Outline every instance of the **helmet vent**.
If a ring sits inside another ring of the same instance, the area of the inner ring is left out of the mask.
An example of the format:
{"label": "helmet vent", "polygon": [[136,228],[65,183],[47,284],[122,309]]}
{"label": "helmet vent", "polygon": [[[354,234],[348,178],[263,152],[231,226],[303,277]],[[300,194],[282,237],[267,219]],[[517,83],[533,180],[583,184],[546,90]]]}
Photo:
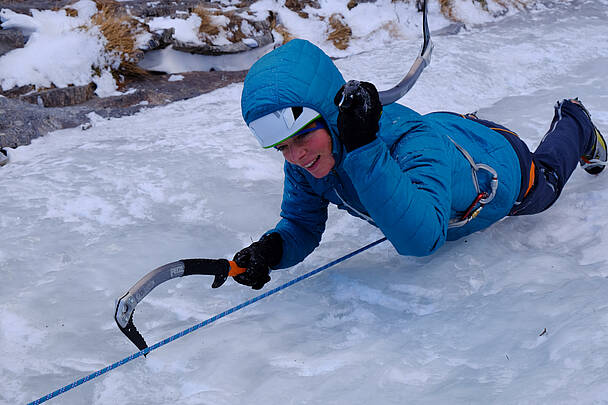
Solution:
{"label": "helmet vent", "polygon": [[298,120],[296,119],[301,115],[303,111],[303,107],[291,107],[292,112],[294,117],[294,120]]}

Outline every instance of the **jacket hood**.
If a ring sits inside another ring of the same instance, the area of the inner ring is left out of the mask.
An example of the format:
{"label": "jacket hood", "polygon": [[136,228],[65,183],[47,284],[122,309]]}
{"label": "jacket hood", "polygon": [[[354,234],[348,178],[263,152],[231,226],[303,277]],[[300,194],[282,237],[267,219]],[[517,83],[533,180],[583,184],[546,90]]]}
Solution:
{"label": "jacket hood", "polygon": [[253,121],[261,117],[283,108],[297,106],[308,107],[320,113],[327,124],[332,136],[334,155],[341,156],[341,147],[337,137],[337,124],[338,108],[334,105],[333,100],[336,93],[345,82],[341,74],[328,55],[311,43],[305,40],[295,39],[265,55],[252,66],[245,79],[241,100],[242,115],[247,125]]}

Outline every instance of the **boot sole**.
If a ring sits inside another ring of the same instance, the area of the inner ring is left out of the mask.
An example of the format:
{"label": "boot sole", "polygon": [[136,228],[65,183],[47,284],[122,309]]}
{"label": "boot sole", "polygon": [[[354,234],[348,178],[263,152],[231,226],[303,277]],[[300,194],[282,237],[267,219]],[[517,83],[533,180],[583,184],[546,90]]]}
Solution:
{"label": "boot sole", "polygon": [[[597,175],[603,171],[606,166],[608,162],[606,161],[605,161],[601,164],[594,164],[592,163],[588,165],[588,167],[583,166],[584,170],[588,173],[593,175]],[[606,142],[603,136],[598,129],[594,126],[594,129],[597,135],[598,140],[604,150],[607,150]]]}

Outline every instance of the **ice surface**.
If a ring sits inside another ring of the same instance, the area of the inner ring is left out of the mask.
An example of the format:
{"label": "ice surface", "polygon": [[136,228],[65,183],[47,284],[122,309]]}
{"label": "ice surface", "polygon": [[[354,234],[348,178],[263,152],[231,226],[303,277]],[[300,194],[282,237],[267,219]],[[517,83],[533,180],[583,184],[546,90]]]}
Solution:
{"label": "ice surface", "polygon": [[[608,395],[608,232],[608,175],[593,177],[577,169],[556,205],[541,215],[506,219],[485,231],[446,245],[426,259],[401,257],[386,243],[217,322],[64,394],[49,403],[84,404],[258,404],[275,403],[350,404],[464,404],[475,403],[544,404],[604,404]],[[134,116],[108,120],[96,117],[90,129],[59,130],[28,145],[9,152],[13,162],[0,169],[0,268],[2,272],[0,318],[0,404],[26,403],[133,353],[135,347],[124,338],[113,322],[114,301],[149,270],[177,259],[195,257],[228,258],[277,222],[282,188],[282,159],[279,153],[261,150],[240,119],[240,85],[233,85],[194,99],[143,111]],[[443,109],[472,111],[516,129],[531,146],[536,146],[549,125],[557,98],[581,96],[599,127],[608,132],[608,23],[607,1],[562,2],[449,37],[437,37],[432,63],[403,102],[422,112]],[[210,290],[211,278],[200,276],[170,281],[157,288],[136,308],[135,323],[151,344],[258,294],[229,280],[221,289]],[[270,289],[382,236],[367,224],[332,209],[322,244],[303,264],[273,274]],[[400,81],[420,47],[415,42],[394,42],[378,50],[336,61],[347,79],[370,80],[383,90]]]}
{"label": "ice surface", "polygon": [[220,55],[216,56],[195,54],[174,50],[171,46],[160,50],[149,51],[139,63],[142,68],[154,71],[160,71],[168,73],[177,73],[193,71],[231,71],[246,70],[250,68],[257,59],[273,49],[273,45],[270,44],[263,47],[259,47],[246,52]]}

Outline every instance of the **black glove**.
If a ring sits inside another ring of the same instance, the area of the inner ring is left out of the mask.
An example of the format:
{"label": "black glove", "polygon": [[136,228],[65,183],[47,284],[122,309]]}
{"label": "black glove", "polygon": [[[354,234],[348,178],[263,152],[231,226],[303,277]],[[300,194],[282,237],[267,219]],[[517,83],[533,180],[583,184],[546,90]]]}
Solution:
{"label": "black glove", "polygon": [[368,82],[362,82],[351,80],[341,87],[334,98],[334,102],[339,108],[339,113],[337,121],[340,139],[348,153],[370,143],[376,139],[376,134],[379,129],[379,120],[382,113],[382,107],[377,90],[373,84]]}
{"label": "black glove", "polygon": [[243,249],[236,253],[233,259],[239,267],[247,268],[247,271],[234,277],[234,280],[241,284],[249,286],[256,290],[260,289],[271,279],[269,275],[270,267],[277,265],[280,261],[283,253],[283,240],[279,233],[274,232],[264,236],[258,241]]}

